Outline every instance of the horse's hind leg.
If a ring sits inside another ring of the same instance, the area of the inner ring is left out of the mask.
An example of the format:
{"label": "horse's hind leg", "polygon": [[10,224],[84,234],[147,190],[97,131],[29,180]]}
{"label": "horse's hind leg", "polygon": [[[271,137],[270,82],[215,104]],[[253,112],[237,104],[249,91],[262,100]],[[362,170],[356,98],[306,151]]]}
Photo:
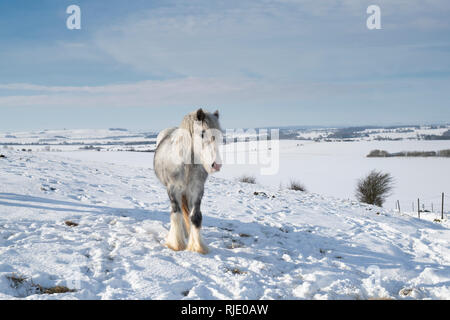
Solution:
{"label": "horse's hind leg", "polygon": [[166,244],[170,249],[177,251],[185,250],[186,248],[185,237],[185,233],[182,213],[181,211],[180,202],[175,192],[169,190],[169,197],[171,202],[172,210],[170,218],[171,220],[170,228]]}
{"label": "horse's hind leg", "polygon": [[208,254],[209,250],[205,243],[204,243],[200,233],[201,229],[202,219],[202,215],[200,209],[200,200],[195,203],[195,204],[191,212],[190,218],[192,223],[191,224],[187,250],[197,252],[203,254]]}
{"label": "horse's hind leg", "polygon": [[189,238],[190,230],[191,225],[189,208],[187,198],[185,194],[183,194],[182,197],[181,205],[181,209],[183,214],[184,221],[183,228],[185,233],[185,237],[188,238]]}

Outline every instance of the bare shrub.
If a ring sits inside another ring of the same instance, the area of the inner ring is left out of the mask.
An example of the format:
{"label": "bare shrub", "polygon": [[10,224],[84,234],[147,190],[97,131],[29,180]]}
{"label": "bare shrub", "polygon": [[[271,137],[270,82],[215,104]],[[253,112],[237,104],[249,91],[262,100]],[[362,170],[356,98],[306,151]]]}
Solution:
{"label": "bare shrub", "polygon": [[16,288],[16,289],[20,286],[28,279],[24,277],[25,276],[14,274],[10,275],[5,277],[11,282],[11,287]]}
{"label": "bare shrub", "polygon": [[289,185],[289,189],[291,190],[298,191],[306,192],[306,187],[301,183],[299,181],[291,180]]}
{"label": "bare shrub", "polygon": [[364,203],[376,205],[381,207],[390,193],[393,188],[393,177],[388,173],[384,173],[377,171],[373,170],[365,177],[359,180],[357,184],[356,192],[356,196],[359,201]]}
{"label": "bare shrub", "polygon": [[252,184],[256,184],[256,178],[253,176],[248,175],[244,175],[239,178],[239,180],[240,182]]}

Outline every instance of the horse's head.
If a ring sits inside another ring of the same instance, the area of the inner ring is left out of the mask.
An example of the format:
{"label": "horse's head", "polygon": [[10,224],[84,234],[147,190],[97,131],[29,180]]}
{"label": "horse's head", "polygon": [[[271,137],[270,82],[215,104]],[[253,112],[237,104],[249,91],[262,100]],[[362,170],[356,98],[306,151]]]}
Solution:
{"label": "horse's head", "polygon": [[209,174],[220,171],[222,165],[222,161],[219,152],[219,145],[222,140],[222,133],[219,121],[219,114],[218,110],[213,113],[206,112],[200,109],[190,114],[192,120],[193,119],[191,135],[192,135],[194,162],[196,164],[201,164]]}

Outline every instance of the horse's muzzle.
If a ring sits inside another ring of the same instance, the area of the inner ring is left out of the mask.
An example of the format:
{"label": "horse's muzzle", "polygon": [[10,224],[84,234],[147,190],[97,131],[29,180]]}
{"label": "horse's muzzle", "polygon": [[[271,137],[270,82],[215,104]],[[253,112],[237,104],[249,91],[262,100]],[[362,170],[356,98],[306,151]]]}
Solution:
{"label": "horse's muzzle", "polygon": [[215,172],[216,171],[220,171],[220,170],[222,166],[222,165],[215,162],[212,164],[212,167]]}

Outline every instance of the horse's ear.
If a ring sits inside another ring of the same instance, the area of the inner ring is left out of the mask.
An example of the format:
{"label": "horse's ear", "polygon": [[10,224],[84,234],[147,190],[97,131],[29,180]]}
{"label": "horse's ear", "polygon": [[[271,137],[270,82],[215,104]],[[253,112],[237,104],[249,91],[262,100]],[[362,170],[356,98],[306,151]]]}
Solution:
{"label": "horse's ear", "polygon": [[205,118],[205,114],[204,112],[201,108],[197,110],[197,120],[199,121],[203,121]]}
{"label": "horse's ear", "polygon": [[219,118],[219,112],[217,109],[214,113],[214,117],[215,115],[218,120]]}

